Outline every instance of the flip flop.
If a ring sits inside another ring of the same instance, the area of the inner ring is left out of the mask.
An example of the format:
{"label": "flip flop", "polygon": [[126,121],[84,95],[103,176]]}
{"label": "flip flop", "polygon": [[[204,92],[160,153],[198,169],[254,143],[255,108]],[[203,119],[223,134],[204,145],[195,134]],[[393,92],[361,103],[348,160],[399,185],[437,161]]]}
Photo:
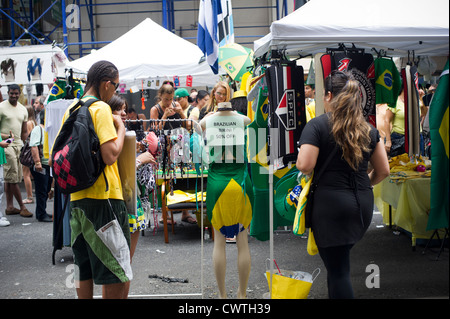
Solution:
{"label": "flip flop", "polygon": [[33,198],[27,198],[24,200],[23,201],[24,204],[29,204],[34,203],[34,202]]}
{"label": "flip flop", "polygon": [[182,221],[190,224],[197,224],[197,221],[191,216],[189,216],[184,219],[182,219]]}

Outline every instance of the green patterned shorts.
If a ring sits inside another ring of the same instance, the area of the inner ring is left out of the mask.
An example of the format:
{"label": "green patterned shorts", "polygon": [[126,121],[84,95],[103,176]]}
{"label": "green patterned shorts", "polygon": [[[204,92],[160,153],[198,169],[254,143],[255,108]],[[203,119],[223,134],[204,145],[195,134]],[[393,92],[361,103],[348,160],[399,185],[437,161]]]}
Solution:
{"label": "green patterned shorts", "polygon": [[130,235],[127,210],[124,201],[111,199],[109,200],[83,199],[71,202],[71,216],[70,220],[71,230],[71,243],[76,267],[75,275],[77,280],[81,281],[93,279],[95,284],[100,285],[125,282],[132,279],[132,274],[130,262]]}

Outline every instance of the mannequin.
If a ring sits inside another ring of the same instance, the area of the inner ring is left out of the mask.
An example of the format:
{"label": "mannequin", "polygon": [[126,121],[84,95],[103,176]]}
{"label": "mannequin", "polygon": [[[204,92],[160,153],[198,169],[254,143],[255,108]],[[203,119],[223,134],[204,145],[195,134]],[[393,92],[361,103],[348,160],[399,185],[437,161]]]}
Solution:
{"label": "mannequin", "polygon": [[246,292],[251,266],[251,259],[248,244],[247,229],[250,224],[252,216],[253,188],[247,172],[247,165],[245,153],[245,127],[252,121],[247,117],[232,110],[230,102],[219,103],[217,111],[209,114],[201,120],[200,125],[205,133],[210,156],[210,164],[208,174],[207,195],[207,209],[208,217],[211,222],[216,234],[214,241],[213,260],[214,270],[219,291],[219,297],[223,299],[227,298],[225,283],[226,263],[226,238],[231,238],[235,236],[238,252],[238,263],[239,283],[237,298],[246,298]]}
{"label": "mannequin", "polygon": [[27,68],[27,72],[28,80],[31,81],[37,81],[41,80],[42,69],[43,61],[41,61],[41,59],[34,56],[33,58],[28,61]]}
{"label": "mannequin", "polygon": [[9,58],[7,58],[7,59],[1,62],[1,72],[3,75],[5,79],[5,82],[14,82],[15,80],[15,71],[17,67],[17,62]]}
{"label": "mannequin", "polygon": [[53,55],[51,59],[52,61],[52,71],[54,76],[57,77],[64,77],[65,75],[65,68],[67,60],[67,59],[63,52],[58,52]]}

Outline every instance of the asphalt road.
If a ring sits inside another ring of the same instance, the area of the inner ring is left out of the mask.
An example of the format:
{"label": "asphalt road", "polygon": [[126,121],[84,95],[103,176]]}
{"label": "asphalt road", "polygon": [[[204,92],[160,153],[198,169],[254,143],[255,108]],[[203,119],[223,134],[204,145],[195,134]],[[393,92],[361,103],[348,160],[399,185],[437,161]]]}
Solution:
{"label": "asphalt road", "polygon": [[[382,223],[382,216],[376,211],[371,225],[362,241],[353,248],[351,256],[351,274],[355,297],[359,299],[449,299],[449,255],[447,247],[437,261],[436,247],[423,253],[424,246],[418,246],[414,252],[411,247],[411,239],[404,233],[397,234]],[[180,222],[181,214],[175,214],[176,223],[175,234],[169,234],[170,244],[165,244],[162,224],[155,231],[147,230],[140,238],[132,264],[134,275],[130,290],[130,299],[172,299],[185,300],[202,299],[210,300],[218,297],[212,265],[213,242],[208,241],[201,244],[199,226]],[[76,294],[73,285],[73,260],[70,247],[66,247],[56,252],[56,264],[52,265],[52,223],[39,223],[34,217],[28,218],[16,215],[7,217],[12,225],[0,228],[0,299],[76,299]],[[309,256],[306,251],[306,239],[293,235],[290,231],[276,231],[274,238],[274,257],[281,269],[311,272],[320,267],[321,272],[313,284],[308,299],[327,299],[326,272],[319,256]],[[269,257],[269,241],[262,242],[249,237],[252,265],[247,293],[249,299],[263,299],[268,291],[268,286],[264,275],[266,268],[266,261]],[[229,298],[235,298],[238,284],[237,263],[237,248],[235,244],[227,244],[227,288]],[[96,286],[94,295],[101,296],[101,287]],[[34,213],[35,204],[27,204],[28,209]],[[49,201],[48,213],[52,213],[53,202]],[[4,212],[5,206],[4,196],[0,209]],[[374,269],[378,270],[378,276],[374,277]],[[163,280],[169,278],[174,280]]]}

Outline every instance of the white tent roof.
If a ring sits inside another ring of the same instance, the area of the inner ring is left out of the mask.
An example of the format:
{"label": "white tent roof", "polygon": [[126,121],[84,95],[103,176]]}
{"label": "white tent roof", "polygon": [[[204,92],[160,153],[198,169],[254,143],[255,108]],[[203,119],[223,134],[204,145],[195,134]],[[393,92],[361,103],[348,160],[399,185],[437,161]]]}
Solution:
{"label": "white tent roof", "polygon": [[421,55],[437,56],[448,55],[449,49],[449,0],[443,0],[340,0],[311,0],[297,10],[285,17],[271,24],[271,33],[254,42],[255,56],[260,56],[269,51],[273,46],[304,55],[324,52],[324,47],[336,48],[338,43],[350,44],[354,43],[357,48],[365,48],[368,53],[372,48],[386,50],[390,56],[406,56],[413,49],[416,56]]}
{"label": "white tent roof", "polygon": [[204,54],[195,44],[183,39],[147,18],[145,20],[119,38],[100,49],[86,56],[68,63],[68,67],[72,67],[74,71],[87,72],[94,63],[100,60],[107,60],[118,66],[120,82],[136,82],[140,84],[140,80],[171,79],[177,75],[180,79],[180,86],[185,86],[185,77],[191,75],[193,79],[192,86],[214,85],[217,81],[217,77],[206,62],[198,63]]}

